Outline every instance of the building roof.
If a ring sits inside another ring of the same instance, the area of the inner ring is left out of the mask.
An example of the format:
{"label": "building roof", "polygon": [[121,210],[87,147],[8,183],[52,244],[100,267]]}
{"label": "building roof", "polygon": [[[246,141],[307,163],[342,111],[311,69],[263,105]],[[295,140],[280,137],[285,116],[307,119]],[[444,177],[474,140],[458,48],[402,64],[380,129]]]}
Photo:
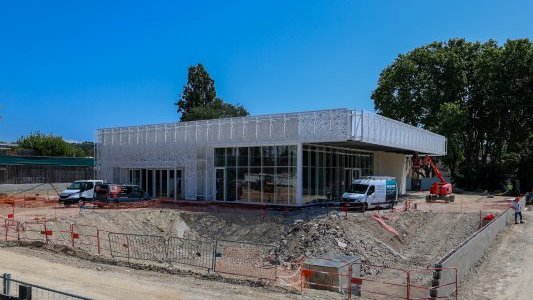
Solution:
{"label": "building roof", "polygon": [[94,158],[70,157],[58,157],[36,156],[10,156],[0,155],[0,165],[45,165],[52,166],[75,167],[90,167],[94,166]]}
{"label": "building roof", "polygon": [[97,148],[102,149],[109,147],[138,147],[140,152],[145,147],[161,147],[166,145],[174,149],[178,147],[207,145],[217,147],[247,145],[285,144],[304,143],[332,143],[345,146],[356,146],[369,149],[410,153],[419,153],[441,155],[446,154],[446,138],[438,134],[369,112],[344,109],[327,110],[255,116],[148,125],[97,129]]}

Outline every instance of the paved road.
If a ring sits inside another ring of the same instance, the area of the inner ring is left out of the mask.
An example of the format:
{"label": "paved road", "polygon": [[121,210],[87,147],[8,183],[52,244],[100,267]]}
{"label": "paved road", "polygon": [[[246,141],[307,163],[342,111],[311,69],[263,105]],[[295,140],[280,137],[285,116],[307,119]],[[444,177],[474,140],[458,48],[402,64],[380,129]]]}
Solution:
{"label": "paved road", "polygon": [[518,300],[528,300],[533,299],[533,211],[523,211],[525,224],[513,225],[501,234],[497,242],[471,276],[469,282],[461,288],[460,299],[482,299],[505,300],[509,299]]}

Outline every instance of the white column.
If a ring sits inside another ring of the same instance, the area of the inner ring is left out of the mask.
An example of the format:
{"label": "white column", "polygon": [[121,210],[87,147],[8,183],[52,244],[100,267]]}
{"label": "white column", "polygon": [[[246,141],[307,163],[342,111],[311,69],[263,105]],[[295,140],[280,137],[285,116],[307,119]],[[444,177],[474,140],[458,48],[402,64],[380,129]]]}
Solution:
{"label": "white column", "polygon": [[303,146],[300,142],[297,146],[297,181],[296,200],[296,204],[299,205],[303,205]]}
{"label": "white column", "polygon": [[174,187],[174,200],[177,200],[179,196],[180,198],[178,199],[181,199],[181,195],[177,195],[177,181],[178,183],[177,176],[177,169],[178,168],[174,167],[174,182],[172,183]]}

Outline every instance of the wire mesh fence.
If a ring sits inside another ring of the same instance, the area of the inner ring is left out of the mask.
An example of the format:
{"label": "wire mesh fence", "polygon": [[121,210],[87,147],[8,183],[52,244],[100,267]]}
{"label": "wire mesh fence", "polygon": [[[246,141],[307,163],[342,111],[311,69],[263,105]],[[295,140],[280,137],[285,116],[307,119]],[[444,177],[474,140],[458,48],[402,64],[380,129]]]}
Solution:
{"label": "wire mesh fence", "polygon": [[117,233],[109,233],[108,235],[109,245],[111,256],[115,257],[161,262],[165,262],[167,255],[166,239],[161,236]]}
{"label": "wire mesh fence", "polygon": [[214,259],[215,269],[216,272],[241,276],[270,280],[274,281],[276,278],[276,272],[278,265],[277,256],[273,246],[243,242],[227,241],[217,241],[216,246],[216,251]]}
{"label": "wire mesh fence", "polygon": [[215,247],[215,243],[209,241],[195,240],[176,237],[170,237],[167,242],[167,259],[169,263],[174,263],[188,265],[203,268],[210,270],[213,269],[213,262]]}

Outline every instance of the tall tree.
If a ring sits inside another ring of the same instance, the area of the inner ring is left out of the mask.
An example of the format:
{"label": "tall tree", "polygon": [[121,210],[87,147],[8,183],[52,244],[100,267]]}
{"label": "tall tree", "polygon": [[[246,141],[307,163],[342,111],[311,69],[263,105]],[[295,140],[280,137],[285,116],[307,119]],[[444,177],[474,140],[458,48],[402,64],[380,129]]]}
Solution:
{"label": "tall tree", "polygon": [[525,160],[517,162],[516,157],[527,157],[519,152],[533,127],[533,44],[527,39],[509,40],[502,47],[492,40],[484,43],[476,42],[468,42],[463,39],[452,39],[447,42],[434,42],[398,56],[396,60],[381,72],[377,88],[372,93],[376,111],[381,114],[406,122],[412,125],[432,130],[444,135],[448,138],[448,154],[443,160],[451,169],[455,178],[465,187],[495,189],[504,175],[513,175],[517,169],[509,166],[528,162]]}
{"label": "tall tree", "polygon": [[180,121],[189,121],[209,119],[235,117],[247,116],[249,114],[243,106],[226,103],[221,99],[216,96],[214,81],[201,63],[197,65],[189,67],[187,83],[185,84],[180,98],[175,104],[178,107],[177,112],[181,114]]}

